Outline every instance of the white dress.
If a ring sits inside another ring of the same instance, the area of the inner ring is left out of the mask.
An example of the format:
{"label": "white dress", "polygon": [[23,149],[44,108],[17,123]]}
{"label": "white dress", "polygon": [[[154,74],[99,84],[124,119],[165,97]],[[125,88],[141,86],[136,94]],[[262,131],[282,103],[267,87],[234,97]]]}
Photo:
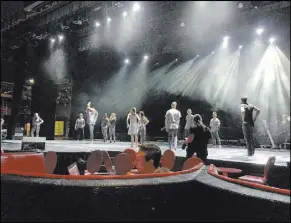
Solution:
{"label": "white dress", "polygon": [[130,121],[128,132],[129,135],[137,135],[138,133],[139,125],[139,121],[140,119],[138,115],[137,114],[133,115],[130,112],[128,115],[129,123]]}

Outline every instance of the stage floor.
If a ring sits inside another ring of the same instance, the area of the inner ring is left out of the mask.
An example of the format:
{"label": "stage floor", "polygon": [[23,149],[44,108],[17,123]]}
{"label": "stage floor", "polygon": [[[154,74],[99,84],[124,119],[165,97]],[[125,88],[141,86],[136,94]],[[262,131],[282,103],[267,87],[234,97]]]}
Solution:
{"label": "stage floor", "polygon": [[[276,161],[275,165],[280,166],[287,166],[287,161],[291,162],[290,161],[290,150],[273,150],[269,149],[257,148],[254,156],[248,158],[246,148],[242,147],[224,147],[220,148],[208,148],[208,159],[235,162],[240,162],[252,164],[265,164],[269,156],[276,156]],[[131,146],[129,142],[105,143],[100,140],[95,140],[93,144],[88,141],[83,142],[70,140],[47,140],[46,143],[46,151],[65,152],[89,152],[97,149],[99,150],[122,151],[127,148]],[[21,150],[21,140],[3,140],[2,143],[2,148],[5,150],[10,151]],[[175,151],[176,156],[186,157],[186,151],[181,149],[181,146],[178,147],[180,148]],[[160,146],[163,152],[168,148],[168,144],[165,142],[152,142]]]}

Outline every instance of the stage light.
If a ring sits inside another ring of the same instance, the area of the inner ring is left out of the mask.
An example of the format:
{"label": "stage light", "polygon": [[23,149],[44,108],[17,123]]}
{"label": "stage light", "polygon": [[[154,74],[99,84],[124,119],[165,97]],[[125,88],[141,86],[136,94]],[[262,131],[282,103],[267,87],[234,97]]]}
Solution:
{"label": "stage light", "polygon": [[181,22],[180,26],[183,27],[185,26],[185,23],[183,22]]}
{"label": "stage light", "polygon": [[269,40],[269,41],[272,45],[273,42],[275,42],[275,38],[273,37],[272,36]]}
{"label": "stage light", "polygon": [[136,2],[133,6],[133,11],[135,12],[140,10],[140,5],[137,3]]}
{"label": "stage light", "polygon": [[177,57],[175,60],[176,61],[178,61]]}
{"label": "stage light", "polygon": [[129,14],[125,11],[123,13],[124,18],[125,17]]}
{"label": "stage light", "polygon": [[130,62],[129,59],[125,59],[124,63],[127,64],[131,63]]}
{"label": "stage light", "polygon": [[199,55],[196,56],[199,57]]}
{"label": "stage light", "polygon": [[211,53],[214,54],[216,52],[214,51]]}
{"label": "stage light", "polygon": [[240,45],[239,48],[240,49],[244,46]]}
{"label": "stage light", "polygon": [[99,27],[101,24],[98,22],[96,22],[95,25],[97,27]]}
{"label": "stage light", "polygon": [[228,41],[229,37],[230,36],[225,36],[223,39],[223,41]]}
{"label": "stage light", "polygon": [[112,20],[109,16],[107,19],[107,22],[111,22]]}
{"label": "stage light", "polygon": [[258,28],[256,31],[257,34],[260,35],[264,32],[264,29],[262,28]]}
{"label": "stage light", "polygon": [[62,36],[64,35],[59,35],[58,37],[60,42],[61,41],[62,41],[64,37]]}
{"label": "stage light", "polygon": [[238,8],[241,9],[243,8],[243,3],[241,2],[239,3],[238,4]]}
{"label": "stage light", "polygon": [[50,39],[53,44],[55,41],[55,40],[56,39],[52,38]]}
{"label": "stage light", "polygon": [[30,80],[29,78],[29,83],[32,84],[36,83],[35,82],[33,78],[31,78]]}
{"label": "stage light", "polygon": [[148,59],[148,55],[145,55],[144,58],[146,61]]}

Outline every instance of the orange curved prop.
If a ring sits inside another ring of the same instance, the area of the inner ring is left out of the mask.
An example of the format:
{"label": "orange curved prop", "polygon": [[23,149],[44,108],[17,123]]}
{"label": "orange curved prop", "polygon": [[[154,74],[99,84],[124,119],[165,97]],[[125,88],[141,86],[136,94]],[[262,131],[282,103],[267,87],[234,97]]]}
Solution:
{"label": "orange curved prop", "polygon": [[112,168],[112,163],[110,159],[108,159],[105,163],[105,167],[108,173],[110,173],[110,172]]}
{"label": "orange curved prop", "polygon": [[23,173],[30,172],[42,174],[46,173],[45,166],[44,156],[43,153],[19,153],[11,154],[7,153],[1,155],[1,173],[7,173],[5,172],[14,173]]}
{"label": "orange curved prop", "polygon": [[42,174],[31,172],[27,173],[21,172],[12,172],[8,171],[4,174],[11,174],[30,177],[36,177],[54,179],[58,179],[79,180],[93,180],[116,179],[120,180],[131,179],[143,179],[161,177],[166,177],[179,175],[181,174],[192,173],[200,169],[203,165],[204,164],[199,164],[199,165],[187,170],[179,171],[178,172],[160,173],[139,174],[127,175],[67,175],[47,174]]}
{"label": "orange curved prop", "polygon": [[187,159],[183,165],[183,170],[191,169],[192,168],[202,163],[203,165],[203,161],[199,158],[195,157],[190,157],[192,158]]}
{"label": "orange curved prop", "polygon": [[290,190],[286,189],[283,189],[269,186],[255,183],[250,182],[237,179],[234,179],[226,176],[220,175],[219,175],[216,167],[212,164],[211,164],[208,169],[208,174],[209,174],[222,180],[228,181],[229,182],[238,184],[251,187],[257,189],[265,190],[265,191],[277,193],[290,196]]}
{"label": "orange curved prop", "polygon": [[161,166],[171,170],[172,169],[173,169],[175,162],[175,153],[171,150],[170,149],[166,150],[163,154],[163,155],[161,159]]}
{"label": "orange curved prop", "polygon": [[87,160],[86,167],[88,172],[92,174],[93,174],[99,170],[102,164],[102,155],[100,150],[95,150],[97,151],[93,151],[90,155]]}
{"label": "orange curved prop", "polygon": [[129,155],[129,156],[131,160],[132,165],[131,168],[134,168],[136,163],[137,154],[136,154],[135,150],[131,149],[132,148],[128,148],[124,150],[124,153]]}
{"label": "orange curved prop", "polygon": [[139,151],[136,155],[136,169],[137,169],[139,173],[141,173],[145,167],[145,162],[146,164],[145,157],[145,153],[140,151],[140,153]]}
{"label": "orange curved prop", "polygon": [[116,174],[119,175],[123,175],[128,173],[131,169],[132,162],[130,157],[129,155],[125,153],[120,153],[122,154],[118,154],[115,158],[115,164]]}
{"label": "orange curved prop", "polygon": [[107,161],[110,160],[110,157],[108,152],[103,150],[102,152],[101,150],[104,165],[106,165]]}
{"label": "orange curved prop", "polygon": [[45,158],[45,163],[46,173],[51,174],[53,173],[57,164],[57,156],[56,152],[52,151],[50,151],[46,153]]}

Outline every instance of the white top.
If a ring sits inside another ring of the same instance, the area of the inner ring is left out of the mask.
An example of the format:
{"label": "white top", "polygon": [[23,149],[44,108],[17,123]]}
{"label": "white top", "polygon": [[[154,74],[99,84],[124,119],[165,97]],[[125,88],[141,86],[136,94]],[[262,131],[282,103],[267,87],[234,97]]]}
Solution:
{"label": "white top", "polygon": [[178,129],[179,127],[179,126],[181,115],[180,111],[179,111],[176,109],[171,109],[167,111],[165,117],[165,125],[166,129]]}
{"label": "white top", "polygon": [[220,120],[218,118],[214,119],[213,118],[210,120],[210,124],[211,132],[213,132],[217,131],[220,127]]}
{"label": "white top", "polygon": [[95,109],[95,111],[90,111],[92,110],[87,109],[87,124],[91,125],[90,124],[96,125],[95,124],[98,118],[98,113]]}
{"label": "white top", "polygon": [[32,125],[35,126],[39,124],[42,124],[43,122],[43,121],[39,116],[38,118],[34,117],[33,117],[32,121]]}
{"label": "white top", "polygon": [[139,116],[138,115],[138,114],[133,115],[132,113],[129,113],[127,119],[129,119],[130,123],[130,125],[138,125],[140,120]]}
{"label": "white top", "polygon": [[191,126],[193,126],[193,119],[194,115],[190,114],[189,113],[186,117],[186,122],[185,129],[190,129]]}

